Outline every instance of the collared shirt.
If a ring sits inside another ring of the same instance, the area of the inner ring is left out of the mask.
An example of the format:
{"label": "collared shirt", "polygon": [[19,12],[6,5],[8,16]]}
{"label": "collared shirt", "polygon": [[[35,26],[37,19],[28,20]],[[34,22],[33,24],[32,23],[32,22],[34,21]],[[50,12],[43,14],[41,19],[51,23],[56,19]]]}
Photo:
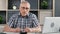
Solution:
{"label": "collared shirt", "polygon": [[8,23],[7,23],[11,28],[15,28],[20,27],[22,29],[27,28],[25,27],[33,28],[38,26],[39,24],[37,18],[35,14],[29,13],[28,15],[23,17],[23,16],[20,15],[22,14],[15,14],[10,18]]}

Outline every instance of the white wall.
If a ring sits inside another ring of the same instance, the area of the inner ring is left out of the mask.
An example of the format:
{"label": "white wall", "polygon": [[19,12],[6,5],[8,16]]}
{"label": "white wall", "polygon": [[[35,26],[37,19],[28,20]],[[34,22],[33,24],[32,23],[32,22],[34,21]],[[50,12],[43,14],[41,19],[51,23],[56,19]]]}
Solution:
{"label": "white wall", "polygon": [[6,8],[6,4],[7,6],[6,1],[7,0],[0,0],[0,10],[5,10]]}

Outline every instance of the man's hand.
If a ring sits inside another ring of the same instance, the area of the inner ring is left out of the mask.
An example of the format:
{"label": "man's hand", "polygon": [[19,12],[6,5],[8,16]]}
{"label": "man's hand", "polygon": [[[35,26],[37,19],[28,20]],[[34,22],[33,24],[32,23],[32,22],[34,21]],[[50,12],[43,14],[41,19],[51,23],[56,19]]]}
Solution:
{"label": "man's hand", "polygon": [[32,29],[27,27],[27,28],[24,29],[25,32],[31,32],[32,30]]}
{"label": "man's hand", "polygon": [[20,32],[21,31],[19,27],[17,29],[16,27],[16,32]]}

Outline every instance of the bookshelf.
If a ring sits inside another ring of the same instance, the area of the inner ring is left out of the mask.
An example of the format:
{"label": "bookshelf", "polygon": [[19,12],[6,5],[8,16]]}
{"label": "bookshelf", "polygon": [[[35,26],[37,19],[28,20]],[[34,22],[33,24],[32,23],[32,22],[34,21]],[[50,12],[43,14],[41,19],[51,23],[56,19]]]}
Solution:
{"label": "bookshelf", "polygon": [[[53,0],[44,0],[47,1],[48,5],[49,6],[45,9],[44,10],[41,6],[41,2],[45,1],[43,0],[26,0],[26,1],[30,2],[31,6],[30,12],[34,13],[37,17],[40,24],[44,24],[44,21],[45,17],[53,17]],[[19,12],[19,6],[20,2],[25,1],[25,0],[0,0],[0,6],[1,4],[0,9],[0,13],[2,11],[3,12],[7,15],[5,15],[6,19],[6,24],[7,22],[7,21],[10,17],[11,14],[14,14]],[[16,9],[13,8],[14,6],[15,8]]]}
{"label": "bookshelf", "polygon": [[39,6],[40,16],[39,14],[40,18],[39,21],[40,19],[40,24],[43,25],[44,23],[45,16],[46,17],[53,17],[54,13],[53,15],[53,1],[55,0],[39,0]]}

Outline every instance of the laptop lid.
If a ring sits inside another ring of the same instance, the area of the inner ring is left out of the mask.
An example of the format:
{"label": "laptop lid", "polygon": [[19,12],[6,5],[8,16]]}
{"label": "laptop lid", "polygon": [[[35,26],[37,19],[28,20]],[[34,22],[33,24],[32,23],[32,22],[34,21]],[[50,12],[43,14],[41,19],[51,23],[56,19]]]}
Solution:
{"label": "laptop lid", "polygon": [[48,33],[55,32],[59,32],[60,26],[60,17],[45,17],[44,25],[43,28],[42,33]]}

